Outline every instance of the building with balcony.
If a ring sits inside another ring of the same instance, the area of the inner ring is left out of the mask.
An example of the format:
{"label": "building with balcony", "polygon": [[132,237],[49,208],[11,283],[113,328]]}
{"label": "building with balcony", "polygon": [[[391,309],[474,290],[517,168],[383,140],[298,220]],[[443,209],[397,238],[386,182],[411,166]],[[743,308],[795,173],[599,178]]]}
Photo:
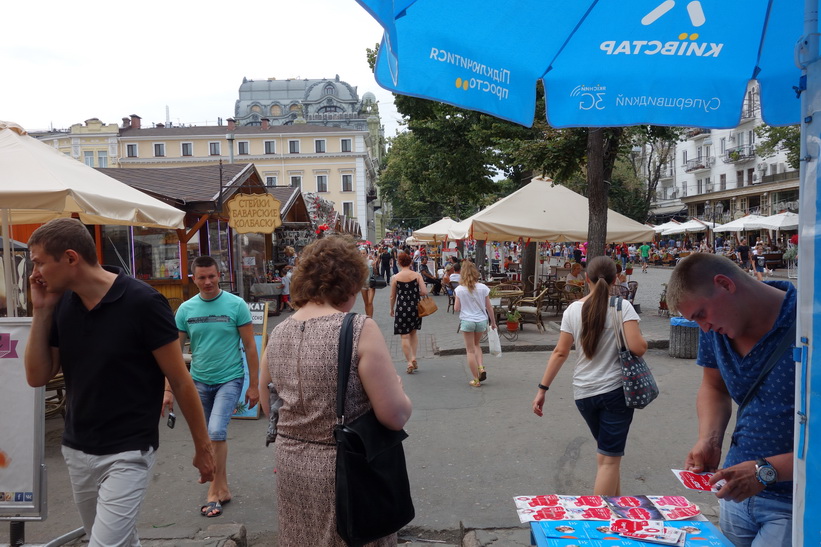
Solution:
{"label": "building with balcony", "polygon": [[675,161],[665,164],[656,195],[656,200],[651,206],[651,221],[664,221],[675,215],[725,223],[750,213],[766,216],[784,211],[798,212],[799,172],[787,164],[786,151],[782,150],[772,157],[764,158],[757,153],[755,128],[763,124],[760,113],[757,85],[751,85],[746,95],[739,125],[731,129],[718,129],[690,128],[683,133],[684,140],[675,144]]}

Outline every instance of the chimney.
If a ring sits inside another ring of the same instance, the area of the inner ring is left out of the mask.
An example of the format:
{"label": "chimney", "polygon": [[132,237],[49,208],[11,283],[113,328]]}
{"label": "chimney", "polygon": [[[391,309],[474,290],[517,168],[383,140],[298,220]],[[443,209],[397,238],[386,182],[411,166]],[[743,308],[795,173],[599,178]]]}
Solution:
{"label": "chimney", "polygon": [[130,118],[126,117],[123,117],[122,120],[122,129],[126,129],[130,128],[131,122]]}
{"label": "chimney", "polygon": [[231,118],[229,118],[225,121],[227,121],[227,127],[228,131],[235,131],[236,129],[236,123],[235,119]]}
{"label": "chimney", "polygon": [[262,130],[268,130],[270,126],[268,118],[262,118],[261,121],[261,126]]}
{"label": "chimney", "polygon": [[138,115],[134,114],[130,115],[131,121],[131,128],[136,129],[141,129],[141,119]]}

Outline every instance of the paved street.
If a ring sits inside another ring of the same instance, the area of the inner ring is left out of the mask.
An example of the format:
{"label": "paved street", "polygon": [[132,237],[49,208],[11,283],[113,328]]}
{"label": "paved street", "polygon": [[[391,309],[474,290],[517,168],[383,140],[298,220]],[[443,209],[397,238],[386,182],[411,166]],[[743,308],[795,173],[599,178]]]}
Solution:
{"label": "paved street", "polygon": [[[532,347],[549,347],[559,336],[556,328],[539,335],[534,325],[526,325],[517,343],[507,343],[502,358],[485,357],[489,377],[480,389],[468,387],[470,377],[463,354],[452,354],[463,348],[461,335],[456,334],[458,316],[446,312],[446,297],[438,296],[439,312],[424,320],[418,373],[406,376],[398,337],[393,336],[387,289],[376,292],[375,317],[392,349],[395,365],[414,404],[414,413],[406,428],[410,436],[405,445],[417,515],[406,532],[408,536],[453,541],[466,529],[477,545],[528,545],[527,527],[517,521],[512,496],[555,493],[579,494],[591,492],[595,473],[595,445],[573,402],[570,384],[574,357],[570,359],[550,390],[544,419],[531,414],[530,404],[550,352],[544,351],[512,351]],[[229,478],[234,496],[219,519],[204,519],[198,509],[205,498],[206,487],[197,484],[195,470],[190,464],[193,451],[181,415],[174,430],[161,426],[161,443],[155,473],[140,519],[140,532],[144,545],[223,545],[232,528],[206,529],[212,525],[245,524],[249,545],[274,546],[277,528],[273,447],[264,447],[265,420],[234,420],[230,428]],[[694,400],[701,373],[692,360],[669,358],[666,348],[651,349],[646,356],[662,391],[659,400],[636,414],[622,468],[622,491],[626,494],[684,494],[714,517],[715,497],[682,489],[669,469],[680,466],[696,435]],[[27,543],[41,544],[80,526],[59,448],[62,423],[59,418],[46,421],[49,520],[26,524]],[[642,307],[642,328],[646,337],[662,347],[669,334],[669,319],[657,315],[657,296],[672,270],[652,267],[650,273],[633,275],[639,283],[637,301]],[[8,542],[8,527],[0,527],[0,542]],[[271,318],[273,322],[284,320],[288,314]],[[360,299],[354,311],[363,311]]]}

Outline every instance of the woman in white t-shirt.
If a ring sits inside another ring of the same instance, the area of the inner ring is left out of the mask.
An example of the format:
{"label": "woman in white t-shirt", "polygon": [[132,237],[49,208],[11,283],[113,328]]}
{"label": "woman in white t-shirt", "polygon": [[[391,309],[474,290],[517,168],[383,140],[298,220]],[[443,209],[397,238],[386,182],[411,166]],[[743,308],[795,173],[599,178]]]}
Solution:
{"label": "woman in white t-shirt", "polygon": [[[621,369],[613,326],[613,314],[609,307],[610,287],[617,281],[615,264],[609,257],[601,256],[591,260],[587,268],[587,281],[591,294],[570,304],[564,312],[559,340],[548,362],[532,406],[534,414],[542,416],[547,391],[569,355],[572,345],[576,340],[577,358],[573,378],[574,400],[597,442],[597,472],[593,495],[620,496],[620,464],[634,410],[626,406],[622,384]],[[630,349],[635,355],[642,356],[646,351],[647,345],[638,326],[639,318],[631,303],[623,299],[622,304],[623,329]]]}
{"label": "woman in white t-shirt", "polygon": [[468,261],[463,261],[460,274],[459,285],[455,290],[455,297],[454,310],[460,313],[460,329],[465,341],[468,364],[473,376],[469,384],[473,387],[480,387],[487,376],[483,363],[483,356],[480,342],[482,335],[488,328],[488,318],[493,329],[497,328],[495,316],[489,297],[489,288],[484,284],[478,282],[479,274],[474,264]]}

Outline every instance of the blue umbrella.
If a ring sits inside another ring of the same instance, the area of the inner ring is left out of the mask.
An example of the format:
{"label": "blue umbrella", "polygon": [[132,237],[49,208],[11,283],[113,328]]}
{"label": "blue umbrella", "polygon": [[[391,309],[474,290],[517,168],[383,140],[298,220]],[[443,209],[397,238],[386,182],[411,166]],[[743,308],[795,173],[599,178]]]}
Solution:
{"label": "blue umbrella", "polygon": [[501,2],[478,2],[474,0],[358,0],[386,29],[376,68],[376,78],[381,87],[406,95],[428,98],[479,111],[529,126],[533,122],[537,79],[545,83],[548,122],[555,127],[581,126],[602,127],[644,124],[708,127],[735,127],[739,122],[747,83],[754,78],[760,82],[764,120],[773,126],[799,122],[799,105],[794,88],[801,74],[793,61],[796,40],[801,36],[803,4],[794,0],[753,0],[742,2],[651,0],[575,0],[536,0]]}
{"label": "blue umbrella", "polygon": [[436,100],[530,126],[534,116],[537,81],[541,79],[545,87],[547,120],[554,127],[607,127],[643,124],[726,128],[738,126],[749,80],[759,82],[763,119],[770,125],[802,124],[799,289],[798,357],[801,374],[796,389],[796,403],[795,484],[793,539],[795,545],[811,544],[821,533],[821,497],[810,489],[821,481],[821,413],[810,410],[821,404],[821,364],[814,367],[814,340],[821,340],[821,315],[817,322],[814,310],[821,310],[821,269],[813,268],[821,251],[821,213],[817,205],[819,184],[818,159],[821,149],[821,66],[818,53],[818,0],[681,1],[677,0],[509,0],[505,2],[474,0],[357,0],[385,29],[375,72],[378,84],[396,93]]}

